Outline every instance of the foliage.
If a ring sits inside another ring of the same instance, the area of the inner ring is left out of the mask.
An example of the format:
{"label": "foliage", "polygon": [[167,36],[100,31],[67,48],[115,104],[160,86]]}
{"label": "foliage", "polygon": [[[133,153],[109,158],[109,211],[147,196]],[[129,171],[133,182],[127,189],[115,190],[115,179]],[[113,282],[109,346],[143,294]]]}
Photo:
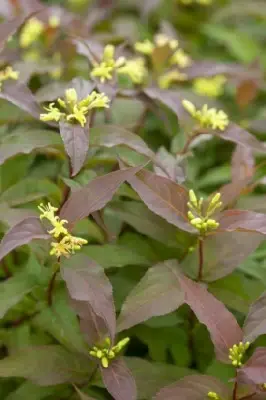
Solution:
{"label": "foliage", "polygon": [[266,282],[265,255],[266,216],[265,197],[265,76],[266,61],[263,51],[266,22],[266,6],[264,0],[137,0],[70,0],[64,1],[2,0],[0,6],[0,188],[1,241],[0,246],[0,333],[1,345],[0,368],[0,400],[108,400],[176,400],[266,400]]}

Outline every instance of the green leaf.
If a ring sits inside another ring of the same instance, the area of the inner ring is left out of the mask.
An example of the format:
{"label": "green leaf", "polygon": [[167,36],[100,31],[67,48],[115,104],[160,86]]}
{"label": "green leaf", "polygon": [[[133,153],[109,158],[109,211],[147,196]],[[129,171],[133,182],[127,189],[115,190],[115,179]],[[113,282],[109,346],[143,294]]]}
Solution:
{"label": "green leaf", "polygon": [[22,377],[28,379],[34,383],[43,386],[55,385],[67,382],[84,382],[90,376],[92,365],[87,357],[72,353],[69,352],[57,345],[51,345],[49,346],[35,346],[26,348],[20,351],[15,354],[5,358],[0,361],[0,377]]}

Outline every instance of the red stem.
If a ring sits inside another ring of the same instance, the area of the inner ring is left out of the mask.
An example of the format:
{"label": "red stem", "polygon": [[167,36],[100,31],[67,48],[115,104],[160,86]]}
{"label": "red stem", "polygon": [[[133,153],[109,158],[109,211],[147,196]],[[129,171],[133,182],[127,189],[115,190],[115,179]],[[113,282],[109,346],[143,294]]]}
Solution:
{"label": "red stem", "polygon": [[201,238],[200,237],[198,245],[199,257],[199,265],[197,281],[199,282],[202,281],[203,273],[203,239]]}

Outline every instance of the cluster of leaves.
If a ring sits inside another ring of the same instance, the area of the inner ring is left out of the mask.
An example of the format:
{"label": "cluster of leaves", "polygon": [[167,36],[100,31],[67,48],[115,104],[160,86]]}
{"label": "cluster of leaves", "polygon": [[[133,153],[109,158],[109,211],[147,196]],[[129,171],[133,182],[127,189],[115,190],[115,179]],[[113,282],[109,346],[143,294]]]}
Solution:
{"label": "cluster of leaves", "polygon": [[1,217],[0,270],[0,330],[1,346],[0,369],[0,397],[7,400],[102,400],[112,398],[116,400],[170,400],[178,398],[189,400],[266,400],[266,272],[265,145],[264,70],[266,66],[263,50],[266,15],[264,0],[194,0],[99,1],[77,0],[42,2],[38,0],[1,0],[0,49],[0,213]]}

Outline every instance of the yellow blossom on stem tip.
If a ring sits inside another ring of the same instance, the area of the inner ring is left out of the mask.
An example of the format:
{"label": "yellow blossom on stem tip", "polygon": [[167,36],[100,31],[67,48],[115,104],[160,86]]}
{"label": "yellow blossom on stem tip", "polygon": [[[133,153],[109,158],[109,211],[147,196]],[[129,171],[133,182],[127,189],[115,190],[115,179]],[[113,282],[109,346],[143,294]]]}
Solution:
{"label": "yellow blossom on stem tip", "polygon": [[198,199],[194,191],[191,189],[189,192],[189,202],[187,203],[189,210],[187,214],[189,220],[191,225],[197,229],[201,235],[203,235],[210,231],[217,229],[219,227],[219,223],[214,219],[210,218],[218,208],[220,208],[222,204],[220,201],[221,196],[219,192],[211,198],[206,211],[203,211],[203,198]]}
{"label": "yellow blossom on stem tip", "polygon": [[142,42],[136,42],[134,46],[134,47],[136,51],[145,55],[149,55],[152,54],[152,53],[155,48],[155,45],[149,40],[147,39]]}
{"label": "yellow blossom on stem tip", "polygon": [[43,32],[45,28],[44,24],[39,20],[35,17],[34,17],[32,18],[31,18],[26,22],[21,30],[20,37],[20,45],[22,48],[26,48],[39,39],[40,36]]}
{"label": "yellow blossom on stem tip", "polygon": [[192,63],[191,58],[187,55],[183,49],[178,49],[173,55],[170,60],[170,64],[172,65],[176,65],[181,68],[185,68],[191,65]]}
{"label": "yellow blossom on stem tip", "polygon": [[145,60],[142,58],[138,58],[126,61],[125,65],[119,68],[118,68],[117,72],[120,74],[124,74],[129,76],[133,83],[138,84],[139,84],[143,83],[148,73],[148,72],[145,66]]}
{"label": "yellow blossom on stem tip", "polygon": [[9,79],[16,80],[19,78],[19,73],[18,71],[14,71],[12,67],[11,66],[7,66],[4,70],[0,71],[0,89],[1,87],[3,82]]}
{"label": "yellow blossom on stem tip", "polygon": [[115,345],[111,347],[111,342],[110,338],[106,338],[102,345],[98,346],[94,346],[90,351],[89,353],[91,356],[96,358],[100,360],[101,364],[104,368],[108,368],[110,361],[113,359],[123,350],[130,340],[129,338],[125,338],[120,341]]}
{"label": "yellow blossom on stem tip", "polygon": [[40,220],[47,219],[54,228],[47,232],[57,241],[51,243],[51,248],[50,255],[55,255],[58,259],[62,256],[69,257],[70,254],[74,254],[76,251],[81,249],[82,245],[87,244],[87,240],[78,237],[72,236],[64,225],[69,221],[63,220],[54,214],[58,211],[58,208],[54,207],[49,203],[45,207],[42,203],[37,207],[41,212],[40,216]]}
{"label": "yellow blossom on stem tip", "polygon": [[242,365],[242,361],[246,351],[249,347],[250,346],[250,342],[246,342],[246,343],[241,342],[238,344],[233,345],[233,347],[229,349],[229,358],[232,362],[232,365],[236,367],[241,367]]}
{"label": "yellow blossom on stem tip", "polygon": [[114,74],[117,70],[119,68],[124,66],[127,60],[123,57],[119,57],[118,59],[113,58],[115,57],[115,48],[114,46],[109,44],[109,45],[105,46],[102,59],[100,62],[94,62],[93,68],[91,72],[91,76],[93,77],[100,78],[101,83],[107,81],[105,80],[110,80],[113,78]]}
{"label": "yellow blossom on stem tip", "polygon": [[186,110],[195,120],[199,122],[200,126],[203,128],[220,129],[218,130],[224,131],[229,124],[229,120],[227,115],[224,111],[220,110],[218,111],[214,108],[209,108],[205,103],[201,110],[197,110],[194,104],[187,100],[183,100],[182,103],[183,106]]}
{"label": "yellow blossom on stem tip", "polygon": [[214,400],[220,400],[220,398],[218,394],[215,392],[210,392],[212,391],[208,392],[208,398]]}
{"label": "yellow blossom on stem tip", "polygon": [[222,75],[217,75],[217,76],[209,78],[199,78],[195,79],[193,83],[193,87],[194,91],[198,94],[207,96],[212,97],[217,97],[223,94],[224,89],[224,85],[226,81],[226,78]]}
{"label": "yellow blossom on stem tip", "polygon": [[158,84],[160,88],[165,89],[169,88],[173,82],[182,82],[186,80],[187,80],[187,75],[184,73],[182,73],[177,70],[173,70],[161,75],[158,79]]}
{"label": "yellow blossom on stem tip", "polygon": [[[79,101],[77,93],[74,88],[70,88],[65,91],[65,98],[57,100],[59,107],[55,107],[55,103],[51,103],[48,107],[44,108],[47,112],[46,114],[41,114],[39,118],[43,121],[55,121],[57,122],[63,120],[74,123],[78,122],[83,128],[87,121],[87,115],[90,110],[94,108],[109,108],[109,98],[103,93],[98,94],[95,90],[89,95],[85,98]],[[62,110],[61,112],[60,107]]]}

